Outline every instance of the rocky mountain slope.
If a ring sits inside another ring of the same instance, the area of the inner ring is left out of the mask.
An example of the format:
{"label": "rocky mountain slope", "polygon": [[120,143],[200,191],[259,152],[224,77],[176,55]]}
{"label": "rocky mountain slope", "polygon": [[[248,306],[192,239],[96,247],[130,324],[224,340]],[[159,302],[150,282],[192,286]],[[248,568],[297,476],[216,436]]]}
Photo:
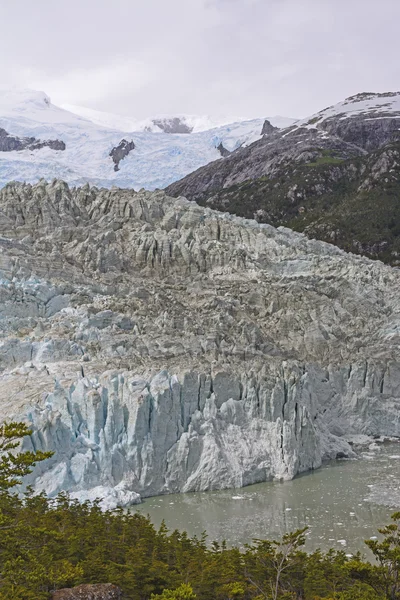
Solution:
{"label": "rocky mountain slope", "polygon": [[[74,185],[89,183],[107,187],[113,186],[153,189],[161,188],[221,156],[219,145],[230,151],[260,138],[264,119],[257,119],[228,124],[210,129],[202,130],[209,123],[203,119],[176,117],[160,117],[141,122],[109,114],[105,116],[94,111],[87,111],[83,117],[53,105],[46,94],[29,90],[0,91],[0,187],[13,180],[35,183],[42,177],[50,179],[59,177]],[[116,164],[113,157],[118,154],[122,143],[131,149]],[[288,126],[294,119],[272,118],[273,125]],[[184,132],[193,131],[190,135]]]}
{"label": "rocky mountain slope", "polygon": [[334,243],[343,248],[394,264],[400,264],[400,213],[398,200],[400,193],[400,93],[372,94],[363,93],[349,98],[283,130],[268,129],[268,134],[258,141],[220,160],[203,167],[167,188],[167,193],[176,196],[183,195],[204,205],[277,225],[286,225],[315,237]]}
{"label": "rocky mountain slope", "polygon": [[318,467],[325,458],[352,455],[351,439],[355,434],[400,435],[400,364],[398,360],[400,325],[400,271],[282,228],[278,229],[199,206],[184,199],[172,199],[160,191],[152,193],[116,189],[70,188],[62,181],[32,185],[10,184],[0,191],[0,370],[0,418],[26,418],[34,430],[25,447],[54,449],[55,456],[39,466],[29,481],[51,495],[65,489],[83,499],[101,495],[105,506],[126,505],[155,494],[242,486],[272,478],[288,479],[300,472]]}

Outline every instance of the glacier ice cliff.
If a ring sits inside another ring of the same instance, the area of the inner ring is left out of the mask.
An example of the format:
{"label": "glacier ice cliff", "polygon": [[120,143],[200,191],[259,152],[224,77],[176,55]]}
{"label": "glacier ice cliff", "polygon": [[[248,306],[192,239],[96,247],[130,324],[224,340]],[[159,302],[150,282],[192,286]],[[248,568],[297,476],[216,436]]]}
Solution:
{"label": "glacier ice cliff", "polygon": [[319,467],[324,459],[354,455],[349,439],[355,434],[400,436],[400,363],[398,355],[400,326],[400,271],[293,232],[202,208],[181,198],[171,199],[162,192],[135,192],[121,189],[69,188],[63,181],[31,185],[11,183],[0,191],[0,419],[15,418],[27,420],[33,434],[23,442],[26,448],[55,450],[52,458],[38,466],[26,482],[53,496],[63,489],[84,500],[101,496],[105,507],[133,504],[150,495],[241,486],[274,478],[290,479],[298,473]]}

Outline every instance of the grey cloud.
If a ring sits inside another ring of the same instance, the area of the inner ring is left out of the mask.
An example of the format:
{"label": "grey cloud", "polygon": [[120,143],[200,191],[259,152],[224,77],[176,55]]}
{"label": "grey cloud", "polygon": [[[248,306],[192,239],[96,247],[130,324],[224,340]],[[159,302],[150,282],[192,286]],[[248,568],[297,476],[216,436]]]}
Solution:
{"label": "grey cloud", "polygon": [[3,26],[1,41],[0,81],[2,85],[17,85],[44,89],[57,103],[66,102],[139,117],[162,112],[179,112],[260,116],[279,113],[291,116],[303,116],[359,91],[370,90],[382,91],[399,88],[400,68],[398,64],[400,41],[397,31],[400,14],[400,3],[396,0],[230,0],[114,0],[113,4],[102,0],[38,1],[20,0],[13,2],[0,0]]}

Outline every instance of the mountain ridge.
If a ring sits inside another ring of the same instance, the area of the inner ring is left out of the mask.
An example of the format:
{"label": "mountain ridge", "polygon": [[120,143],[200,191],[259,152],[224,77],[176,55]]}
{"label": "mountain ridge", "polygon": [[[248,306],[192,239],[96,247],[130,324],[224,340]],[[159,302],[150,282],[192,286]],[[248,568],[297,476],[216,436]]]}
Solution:
{"label": "mountain ridge", "polygon": [[[397,266],[400,247],[398,236],[400,216],[396,199],[400,193],[399,161],[400,125],[400,92],[376,94],[364,93],[349,98],[312,116],[297,122],[286,130],[276,131],[243,149],[238,150],[223,160],[203,167],[167,187],[167,192],[173,196],[181,195],[216,209],[229,211],[275,225],[284,225],[334,243],[349,251],[365,253],[373,258],[380,258]],[[361,212],[364,203],[368,219]]]}

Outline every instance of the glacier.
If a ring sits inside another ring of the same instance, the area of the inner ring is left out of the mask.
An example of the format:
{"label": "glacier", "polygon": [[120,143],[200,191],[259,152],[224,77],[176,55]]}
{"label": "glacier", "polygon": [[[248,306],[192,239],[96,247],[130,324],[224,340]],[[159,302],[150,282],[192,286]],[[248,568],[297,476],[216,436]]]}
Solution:
{"label": "glacier", "polygon": [[[221,155],[217,148],[220,143],[230,151],[261,138],[261,132],[265,118],[261,118],[227,124],[202,130],[213,122],[203,118],[186,117],[186,121],[196,129],[190,135],[176,134],[162,134],[160,129],[153,125],[151,119],[141,122],[121,117],[70,107],[85,115],[89,115],[94,121],[54,105],[45,93],[35,90],[0,90],[0,127],[11,135],[21,137],[32,136],[39,139],[58,139],[66,143],[65,151],[55,151],[45,148],[36,151],[0,152],[0,187],[13,180],[34,183],[43,178],[47,179],[60,178],[72,185],[83,185],[87,183],[107,187],[117,186],[137,189],[145,188],[151,190],[164,187],[211,161],[220,159]],[[135,143],[135,149],[120,163],[119,172],[114,172],[110,153],[124,138]],[[280,127],[292,124],[295,120],[274,116],[270,121]]]}
{"label": "glacier", "polygon": [[38,466],[24,483],[52,496],[63,490],[83,500],[100,496],[103,508],[131,505],[151,495],[239,487],[271,479],[285,480],[320,466],[323,460],[354,455],[353,442],[357,436],[400,436],[400,271],[282,228],[275,228],[199,206],[182,198],[171,199],[162,191],[151,192],[91,187],[71,188],[59,179],[47,184],[43,179],[35,185],[10,183],[0,191],[0,419],[25,419],[33,433],[23,441],[26,449],[52,449],[55,456]]}

